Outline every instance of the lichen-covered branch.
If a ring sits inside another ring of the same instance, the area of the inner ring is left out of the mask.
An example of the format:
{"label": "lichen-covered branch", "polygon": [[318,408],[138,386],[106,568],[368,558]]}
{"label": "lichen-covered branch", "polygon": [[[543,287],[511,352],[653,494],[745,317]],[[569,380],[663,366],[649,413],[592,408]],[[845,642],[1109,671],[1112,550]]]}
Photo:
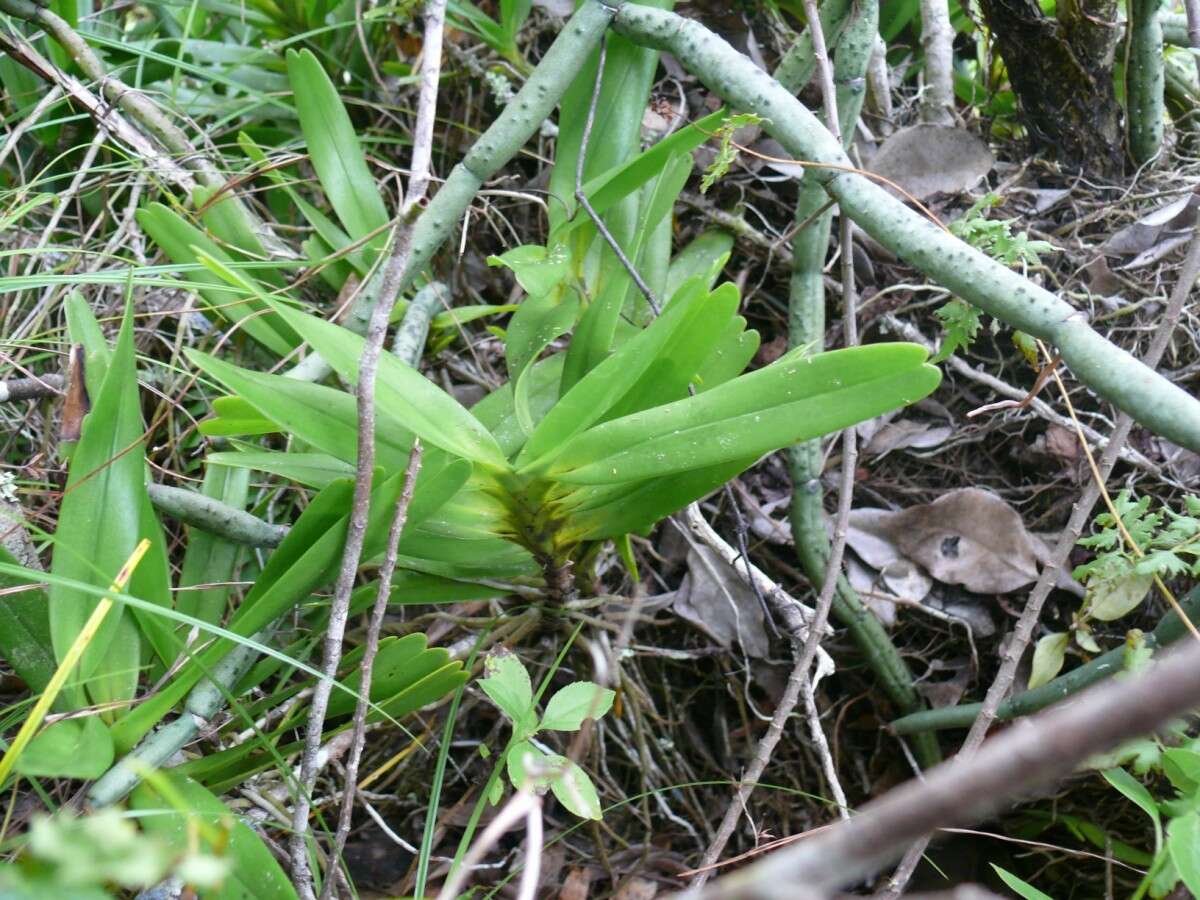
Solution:
{"label": "lichen-covered branch", "polygon": [[753,63],[699,23],[661,10],[628,3],[616,14],[615,27],[635,41],[672,52],[679,61],[732,106],[767,118],[766,130],[795,157],[829,166],[811,173],[838,202],[842,212],[883,245],[951,291],[1000,320],[1055,345],[1063,359],[1081,381],[1148,428],[1188,448],[1200,451],[1200,402],[1099,335],[1087,323],[1085,314],[1021,275],[972,248],[900,202],[879,185],[851,169],[851,163],[833,137],[802,104]]}

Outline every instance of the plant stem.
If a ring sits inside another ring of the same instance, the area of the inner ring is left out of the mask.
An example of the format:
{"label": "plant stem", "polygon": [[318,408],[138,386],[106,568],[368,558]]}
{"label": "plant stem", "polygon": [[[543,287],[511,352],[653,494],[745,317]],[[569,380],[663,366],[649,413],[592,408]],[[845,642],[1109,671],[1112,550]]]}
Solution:
{"label": "plant stem", "polygon": [[1139,166],[1155,158],[1161,150],[1163,137],[1164,85],[1163,32],[1159,17],[1157,0],[1130,0],[1128,7],[1129,20],[1126,33],[1126,64],[1125,69],[1128,133],[1131,156]]}
{"label": "plant stem", "polygon": [[[801,186],[795,221],[810,223],[798,231],[793,240],[789,316],[789,347],[811,347],[814,353],[824,349],[826,301],[823,270],[829,245],[832,217],[824,189],[816,179],[806,178]],[[821,477],[824,458],[820,440],[809,440],[790,449],[789,457],[793,489],[789,518],[800,564],[813,585],[828,585],[832,550],[825,523]],[[917,711],[924,705],[913,684],[911,673],[880,622],[864,605],[840,571],[831,598],[833,615],[848,629],[891,701],[903,710]],[[842,134],[851,134],[863,100],[863,91],[851,87],[861,82],[873,48],[875,18],[858,9],[837,47],[835,81],[841,85],[837,102]],[[925,735],[914,742],[918,760],[927,767],[941,759],[936,741]],[[850,248],[845,245],[842,252],[848,256]]]}
{"label": "plant stem", "polygon": [[962,298],[1007,323],[1055,345],[1081,381],[1152,430],[1188,448],[1200,451],[1200,402],[1102,337],[1087,324],[1085,315],[1061,299],[937,227],[855,170],[833,137],[804,106],[753,63],[699,23],[668,12],[630,3],[621,7],[614,20],[615,28],[636,42],[672,52],[681,63],[732,106],[767,118],[764,128],[796,158],[821,164],[811,173],[839,203],[841,211],[892,252]]}
{"label": "plant stem", "polygon": [[269,523],[247,512],[190,490],[151,483],[147,485],[147,491],[154,506],[159,510],[189,525],[240,544],[258,547],[276,547],[289,532],[288,526]]}
{"label": "plant stem", "polygon": [[923,123],[953,127],[954,121],[953,61],[953,42],[955,33],[950,20],[948,3],[944,0],[920,0],[921,26],[921,44],[924,51],[924,63],[923,70],[925,82],[920,102],[920,116]]}

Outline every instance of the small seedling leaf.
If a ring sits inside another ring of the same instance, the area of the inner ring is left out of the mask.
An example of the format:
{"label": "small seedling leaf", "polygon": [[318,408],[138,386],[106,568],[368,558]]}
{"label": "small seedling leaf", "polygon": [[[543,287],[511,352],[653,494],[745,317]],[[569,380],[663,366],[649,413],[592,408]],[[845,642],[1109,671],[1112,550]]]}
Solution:
{"label": "small seedling leaf", "polygon": [[1047,683],[1061,671],[1065,658],[1065,652],[1069,642],[1069,634],[1063,632],[1048,635],[1040,639],[1036,646],[1033,658],[1031,675],[1029,681],[1029,689],[1033,689]]}
{"label": "small seedling leaf", "polygon": [[598,720],[611,709],[615,695],[612,690],[602,688],[593,682],[580,681],[570,684],[556,692],[547,703],[540,725],[541,729],[561,731],[577,731],[586,719]]}

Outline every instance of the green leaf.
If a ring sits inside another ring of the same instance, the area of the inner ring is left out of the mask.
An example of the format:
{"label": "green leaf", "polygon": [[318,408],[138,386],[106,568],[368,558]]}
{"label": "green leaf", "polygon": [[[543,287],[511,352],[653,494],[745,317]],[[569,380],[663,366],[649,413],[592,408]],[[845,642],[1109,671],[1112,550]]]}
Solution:
{"label": "green leaf", "polygon": [[[414,369],[389,354],[380,356],[377,377],[377,401],[381,409],[409,428],[425,442],[458,456],[500,469],[507,469],[508,465],[495,440],[482,424],[457,402]],[[338,373],[349,381],[356,382],[364,340],[348,330],[276,303],[275,308]]]}
{"label": "green leaf", "polygon": [[[149,502],[144,487],[143,429],[134,362],[132,306],[128,308],[103,384],[83,425],[82,434],[72,459],[59,515],[51,573],[59,576],[106,589],[143,536],[155,537],[142,515]],[[118,604],[108,614],[81,658],[77,672],[79,681],[87,683],[87,694],[94,703],[120,702],[135,696],[141,661],[141,636],[131,613]],[[49,589],[49,624],[56,657],[60,662],[79,634],[99,598],[55,583]],[[131,579],[130,592],[154,603],[167,604],[171,599],[162,593],[161,574],[150,566],[151,578]],[[63,695],[65,706],[76,710],[85,704],[81,686],[68,684]]]}
{"label": "green leaf", "polygon": [[670,305],[653,323],[593,369],[557,401],[538,425],[517,457],[518,466],[529,463],[544,455],[557,450],[569,439],[603,418],[610,409],[627,394],[671,343],[681,328],[687,324],[689,316],[701,314],[707,297],[703,292],[696,291]]}
{"label": "green leaf", "polygon": [[[355,399],[347,393],[324,386],[277,375],[255,372],[234,366],[216,357],[193,350],[187,350],[188,359],[200,369],[211,375],[244,400],[259,414],[276,424],[280,431],[294,436],[323,452],[352,465],[357,460],[357,413]],[[412,444],[412,435],[395,422],[394,427],[377,427],[377,451],[379,464],[390,470],[404,467]]]}
{"label": "green leaf", "polygon": [[573,289],[555,290],[539,295],[531,295],[522,302],[508,325],[505,346],[505,351],[510,382],[518,384],[527,367],[555,339],[569,330],[574,324],[580,305],[579,296]]}
{"label": "green leaf", "polygon": [[1155,853],[1157,854],[1162,845],[1162,830],[1161,819],[1157,803],[1144,785],[1122,768],[1113,768],[1101,773],[1108,783],[1141,809],[1150,817],[1153,823],[1155,834]]}
{"label": "green leaf", "polygon": [[[0,574],[0,587],[5,590],[0,596],[0,655],[28,685],[33,694],[42,692],[57,669],[51,638],[46,593],[37,587],[10,593],[11,588],[28,584],[28,580]],[[21,564],[6,548],[0,545],[0,563]],[[8,520],[0,515],[0,528],[9,528]]]}
{"label": "green leaf", "polygon": [[1107,579],[1094,583],[1089,580],[1087,598],[1084,606],[1089,616],[1102,621],[1110,621],[1121,618],[1139,605],[1148,594],[1153,584],[1153,575],[1131,574],[1122,577]]}
{"label": "green leaf", "polygon": [[740,113],[729,116],[717,129],[718,149],[715,157],[706,170],[701,181],[700,188],[702,194],[706,193],[716,182],[725,175],[737,156],[732,140],[734,133],[741,128],[763,122],[761,117],[752,113]]}
{"label": "green leaf", "polygon": [[[131,808],[146,813],[142,820],[143,829],[167,841],[177,853],[194,852],[196,840],[203,840],[206,829],[196,827],[197,821],[227,836],[227,845],[206,848],[209,853],[227,858],[232,864],[230,875],[220,889],[204,892],[204,896],[216,900],[233,900],[237,898],[254,898],[258,900],[295,900],[297,895],[289,879],[261,838],[215,795],[195,781],[168,770],[159,771],[153,784],[144,782],[132,794],[129,801]],[[154,784],[167,789],[161,794]]]}
{"label": "green leaf", "polygon": [[598,720],[611,709],[615,695],[614,691],[603,688],[593,682],[581,681],[567,685],[555,693],[547,703],[539,727],[541,729],[561,731],[577,731],[586,719]]}
{"label": "green leaf", "polygon": [[33,777],[57,777],[89,780],[99,778],[113,764],[114,748],[110,731],[97,716],[88,716],[81,719],[66,719],[55,722],[37,734],[28,745],[17,762],[16,767],[22,774]]}
{"label": "green leaf", "polygon": [[1050,681],[1060,672],[1065,660],[1065,654],[1070,638],[1067,632],[1046,635],[1039,640],[1035,648],[1028,688],[1033,689]]}
{"label": "green leaf", "polygon": [[930,362],[935,364],[947,359],[959,348],[967,349],[974,340],[981,326],[981,311],[956,297],[936,310],[935,314],[943,323],[944,334],[941,346]]}
{"label": "green leaf", "polygon": [[533,697],[531,681],[525,667],[512,652],[490,654],[485,661],[486,676],[478,681],[479,686],[492,701],[511,722],[515,732],[520,733],[522,737],[532,733],[531,726],[536,727],[536,719],[533,715]]}
{"label": "green leaf", "polygon": [[1185,794],[1190,794],[1200,788],[1200,753],[1194,750],[1178,747],[1164,749],[1161,756],[1164,773],[1175,787]]}
{"label": "green leaf", "polygon": [[[217,623],[222,620],[229,600],[230,588],[241,553],[241,547],[234,542],[189,525],[187,532],[187,542],[179,579],[176,610],[207,622]],[[248,495],[249,471],[215,466],[209,459],[200,493],[237,509],[244,509]]]}
{"label": "green leaf", "polygon": [[[690,157],[691,151],[709,139],[727,115],[722,109],[682,128],[628,160],[585,182],[583,189],[594,212],[602,216],[620,201],[634,194],[647,183],[661,174],[673,160],[681,156]],[[572,229],[591,221],[585,213],[580,212],[568,223],[564,223],[550,233],[550,241],[562,240]]]}
{"label": "green leaf", "polygon": [[[306,49],[299,52],[289,50],[287,54],[288,75],[292,85],[297,113],[313,167],[329,201],[351,238],[358,240],[386,225],[389,219],[379,186],[369,171],[353,125],[334,86],[313,53]],[[387,237],[380,233],[371,242],[381,247]]]}
{"label": "green leaf", "polygon": [[530,244],[516,247],[498,256],[489,256],[487,260],[488,266],[502,266],[513,272],[522,288],[531,296],[540,296],[555,290],[570,273],[570,253],[564,244],[556,244],[551,247]]}
{"label": "green leaf", "polygon": [[525,300],[511,320],[506,337],[506,353],[510,381],[514,386],[515,411],[522,428],[527,433],[533,432],[535,425],[530,404],[531,380],[526,377],[531,364],[552,341],[569,330],[574,325],[580,306],[579,294],[573,289],[568,288]]}
{"label": "green leaf", "polygon": [[209,453],[205,460],[209,466],[230,467],[262,471],[321,490],[336,479],[355,476],[354,465],[327,454],[240,449],[238,451]]}
{"label": "green leaf", "polygon": [[734,241],[733,235],[726,231],[714,229],[701,233],[673,257],[669,267],[665,296],[672,297],[684,283],[693,278],[701,278],[710,290],[730,256]]}
{"label": "green leaf", "polygon": [[1006,870],[994,864],[989,864],[1005,884],[1025,900],[1053,900],[1053,898]]}
{"label": "green leaf", "polygon": [[941,380],[938,370],[925,364],[926,351],[917,345],[896,343],[866,346],[805,357],[789,354],[770,366],[741,377],[702,394],[604,423],[572,439],[546,463],[539,463],[550,477],[572,484],[611,484],[669,475],[759,455],[860,422],[927,396]]}
{"label": "green leaf", "polygon": [[597,791],[589,776],[576,764],[560,756],[549,756],[548,764],[562,766],[562,773],[551,782],[551,790],[563,806],[576,815],[585,819],[598,820],[602,819],[602,811]]}
{"label": "green leaf", "polygon": [[1167,844],[1170,856],[1185,886],[1195,895],[1200,895],[1200,812],[1192,811],[1172,821],[1168,827]]}
{"label": "green leaf", "polygon": [[[210,271],[200,268],[189,273],[189,278],[212,314],[236,326],[270,351],[280,356],[289,354],[296,347],[296,335],[279,322],[253,293],[231,287],[225,280]],[[136,213],[137,222],[177,265],[200,266],[197,248],[214,259],[227,264],[233,261],[207,234],[187,222],[174,211],[159,203],[152,203]]]}

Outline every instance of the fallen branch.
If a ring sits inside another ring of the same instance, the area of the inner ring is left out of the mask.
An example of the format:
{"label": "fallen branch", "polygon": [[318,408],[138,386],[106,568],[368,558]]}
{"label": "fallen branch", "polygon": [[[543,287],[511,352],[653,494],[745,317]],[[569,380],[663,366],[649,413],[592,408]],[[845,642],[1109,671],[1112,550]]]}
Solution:
{"label": "fallen branch", "polygon": [[712,883],[697,896],[725,900],[778,900],[800,896],[827,897],[842,887],[866,877],[891,860],[914,839],[942,827],[965,826],[986,818],[1034,789],[1044,787],[1073,772],[1080,762],[1127,739],[1146,734],[1170,719],[1194,709],[1200,700],[1200,646],[1188,641],[1185,646],[1140,675],[1112,681],[1081,694],[1075,702],[1048,710],[988,741],[978,753],[969,759],[956,758],[929,771],[923,779],[910,781],[863,807],[859,814]]}
{"label": "fallen branch", "polygon": [[[999,705],[995,715],[996,721],[1008,721],[1040,711],[1124,670],[1126,649],[1123,644],[1040,686],[1013,696]],[[897,735],[906,735],[929,731],[969,728],[983,708],[982,701],[922,711],[893,721],[889,727]],[[1151,650],[1159,650],[1177,641],[1187,633],[1184,622],[1175,611],[1168,611],[1153,632],[1145,637],[1145,646]],[[1200,619],[1200,589],[1195,589],[1180,603],[1189,619]]]}

